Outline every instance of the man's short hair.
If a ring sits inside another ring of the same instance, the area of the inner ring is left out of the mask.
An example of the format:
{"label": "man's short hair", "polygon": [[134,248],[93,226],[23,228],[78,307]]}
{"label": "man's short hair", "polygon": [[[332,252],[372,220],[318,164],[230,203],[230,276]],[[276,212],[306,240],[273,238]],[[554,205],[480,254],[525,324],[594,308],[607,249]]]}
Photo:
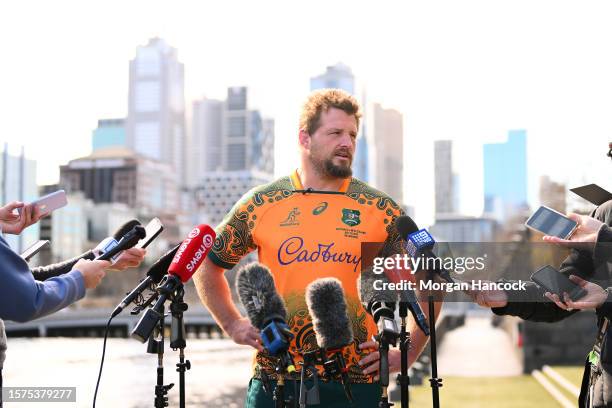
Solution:
{"label": "man's short hair", "polygon": [[311,135],[320,127],[320,118],[323,111],[327,112],[331,108],[336,108],[341,110],[349,115],[353,115],[356,120],[357,128],[359,128],[359,123],[361,116],[360,108],[356,99],[348,93],[340,89],[333,89],[330,88],[313,91],[308,97],[303,106],[300,121],[300,130],[304,130]]}

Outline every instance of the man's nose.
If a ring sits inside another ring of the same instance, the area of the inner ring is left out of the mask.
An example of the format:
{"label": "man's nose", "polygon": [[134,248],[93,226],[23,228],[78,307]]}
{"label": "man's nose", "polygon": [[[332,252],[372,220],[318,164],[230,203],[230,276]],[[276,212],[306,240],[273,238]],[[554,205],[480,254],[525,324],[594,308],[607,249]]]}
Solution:
{"label": "man's nose", "polygon": [[354,141],[351,135],[347,132],[343,132],[342,135],[340,142],[340,145],[343,147],[347,147],[352,149],[354,146]]}

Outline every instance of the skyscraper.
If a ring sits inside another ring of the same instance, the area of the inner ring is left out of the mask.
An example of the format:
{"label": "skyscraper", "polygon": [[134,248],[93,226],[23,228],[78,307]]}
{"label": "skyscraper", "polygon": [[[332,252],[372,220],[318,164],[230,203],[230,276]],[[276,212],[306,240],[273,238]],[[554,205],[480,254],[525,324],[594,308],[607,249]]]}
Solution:
{"label": "skyscraper", "polygon": [[181,180],[185,180],[186,172],[185,152],[184,65],[178,61],[176,48],[170,47],[163,39],[153,38],[144,46],[138,46],[134,60],[130,61],[128,113],[126,126],[127,134],[127,146],[138,154],[147,157],[170,164],[175,168]]}
{"label": "skyscraper", "polygon": [[563,213],[566,213],[566,186],[565,184],[553,181],[549,176],[541,176],[540,180],[539,197],[540,204],[547,206]]}
{"label": "skyscraper", "polygon": [[204,98],[193,102],[193,110],[190,151],[193,156],[190,161],[193,165],[193,169],[190,173],[195,177],[200,174],[221,169],[222,129],[222,122],[224,101]]}
{"label": "skyscraper", "polygon": [[[343,63],[337,63],[336,65],[328,66],[325,72],[310,79],[310,87],[311,91],[326,88],[335,88],[342,89],[355,97],[355,78],[350,68]],[[370,155],[368,143],[365,132],[366,124],[366,118],[363,116],[357,140],[356,151],[352,167],[354,176],[367,183],[370,179],[369,159]],[[365,111],[365,103],[361,100],[362,110]]]}
{"label": "skyscraper", "polygon": [[[4,144],[4,150],[0,156],[0,188],[1,206],[13,201],[31,202],[38,197],[36,179],[36,162],[25,157],[25,153],[23,147],[18,155],[10,151],[8,144]],[[39,235],[39,226],[37,222],[18,235],[6,235],[5,237],[10,246],[17,252],[21,252],[36,241]]]}
{"label": "skyscraper", "polygon": [[368,118],[368,135],[371,141],[375,141],[375,148],[374,143],[370,143],[374,148],[372,152],[369,152],[370,164],[370,178],[372,185],[386,193],[398,203],[403,203],[403,118],[401,113],[396,110],[383,108],[379,103],[373,103],[371,112]]}
{"label": "skyscraper", "polygon": [[195,159],[194,186],[195,196],[192,201],[199,222],[204,221],[214,225],[218,224],[234,203],[249,189],[272,180],[274,172],[274,120],[262,116],[260,112],[249,107],[248,98],[248,87],[230,87],[227,92],[227,99],[222,101],[203,99],[194,103],[194,110],[191,140],[192,153]]}
{"label": "skyscraper", "polygon": [[313,90],[327,88],[337,88],[342,89],[353,95],[355,94],[355,79],[350,67],[342,63],[337,63],[336,65],[328,66],[323,74],[310,78],[310,89]]}
{"label": "skyscraper", "polygon": [[92,151],[109,147],[117,147],[126,146],[125,119],[121,118],[116,119],[100,119],[98,122],[98,127],[93,131],[92,138]]}
{"label": "skyscraper", "polygon": [[435,189],[435,208],[436,218],[441,214],[449,214],[454,213],[458,210],[454,204],[455,190],[453,169],[452,164],[452,141],[448,140],[439,140],[434,142],[434,167]]}
{"label": "skyscraper", "polygon": [[484,213],[495,214],[500,218],[504,218],[517,209],[527,204],[527,136],[525,130],[511,130],[505,143],[487,144],[483,146],[484,181]]}

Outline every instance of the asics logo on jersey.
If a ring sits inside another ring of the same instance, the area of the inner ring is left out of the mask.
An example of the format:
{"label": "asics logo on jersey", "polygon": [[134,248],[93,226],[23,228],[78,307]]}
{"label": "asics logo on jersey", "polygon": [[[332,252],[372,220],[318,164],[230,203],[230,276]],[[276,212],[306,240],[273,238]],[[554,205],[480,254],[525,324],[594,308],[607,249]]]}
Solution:
{"label": "asics logo on jersey", "polygon": [[328,205],[328,203],[326,202],[321,202],[318,206],[313,209],[312,214],[315,215],[319,215],[327,209]]}

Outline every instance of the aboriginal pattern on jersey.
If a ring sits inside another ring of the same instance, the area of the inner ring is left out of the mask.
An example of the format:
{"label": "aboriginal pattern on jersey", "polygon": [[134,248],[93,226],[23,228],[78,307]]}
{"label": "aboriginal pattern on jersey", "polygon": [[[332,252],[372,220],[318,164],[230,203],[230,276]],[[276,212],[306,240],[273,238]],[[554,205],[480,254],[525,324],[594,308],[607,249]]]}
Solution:
{"label": "aboriginal pattern on jersey", "polygon": [[290,178],[286,176],[266,185],[256,187],[244,195],[216,229],[217,235],[212,251],[225,268],[229,269],[238,263],[240,259],[256,248],[251,233],[257,219],[256,209],[267,204],[272,204],[287,198],[294,194]]}

